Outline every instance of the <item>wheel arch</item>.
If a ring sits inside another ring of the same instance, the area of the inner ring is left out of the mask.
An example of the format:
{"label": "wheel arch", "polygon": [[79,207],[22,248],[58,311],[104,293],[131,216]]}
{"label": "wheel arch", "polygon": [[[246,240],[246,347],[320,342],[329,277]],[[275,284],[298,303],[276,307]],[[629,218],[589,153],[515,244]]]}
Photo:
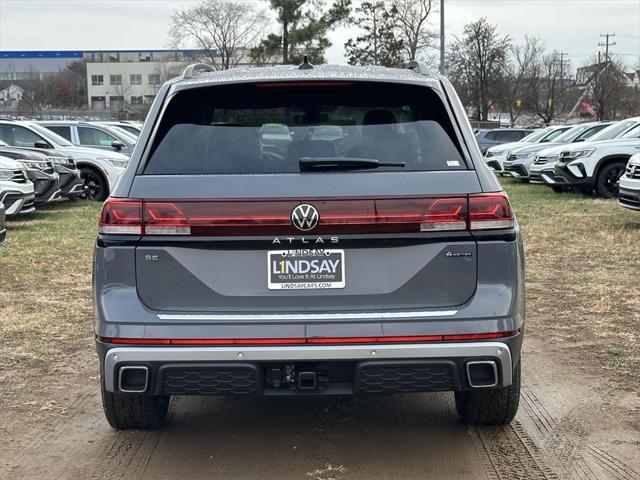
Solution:
{"label": "wheel arch", "polygon": [[594,182],[597,178],[602,168],[607,165],[616,162],[622,162],[626,163],[632,155],[630,154],[625,154],[615,153],[617,154],[612,154],[605,156],[598,161],[595,167],[593,174]]}
{"label": "wheel arch", "polygon": [[89,169],[93,171],[99,175],[103,181],[106,189],[106,196],[110,196],[110,189],[109,182],[107,177],[101,168],[95,164],[89,161],[83,160],[77,160],[76,165],[79,170],[85,169]]}

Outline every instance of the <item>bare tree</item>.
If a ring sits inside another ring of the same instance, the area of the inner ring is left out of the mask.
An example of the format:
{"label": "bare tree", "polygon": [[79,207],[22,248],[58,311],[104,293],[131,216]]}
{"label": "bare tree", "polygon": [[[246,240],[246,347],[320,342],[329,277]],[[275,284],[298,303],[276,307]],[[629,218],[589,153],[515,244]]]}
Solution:
{"label": "bare tree", "polygon": [[206,0],[196,6],[178,11],[173,14],[170,32],[174,45],[179,45],[185,42],[191,43],[206,53],[207,60],[211,62],[215,68],[222,70],[236,67],[258,41],[262,34],[265,18],[263,12],[253,10],[250,4],[225,0]]}
{"label": "bare tree", "polygon": [[530,63],[528,74],[527,73],[529,86],[527,97],[527,102],[532,110],[545,124],[549,124],[555,119],[562,110],[562,103],[563,95],[568,91],[568,83],[564,77],[564,66],[559,62],[559,53],[555,50],[547,54],[541,56]]}
{"label": "bare tree", "polygon": [[598,120],[604,120],[616,118],[618,112],[621,108],[626,95],[626,82],[627,78],[622,65],[617,59],[610,57],[609,60],[597,65],[589,82],[587,88],[587,94],[590,98],[592,104],[595,108]]}
{"label": "bare tree", "polygon": [[508,111],[512,125],[516,121],[527,106],[526,101],[526,97],[529,86],[529,77],[531,66],[539,63],[544,52],[544,47],[542,43],[539,39],[531,37],[525,37],[525,43],[522,45],[518,45],[510,47],[508,60],[505,65],[505,75],[500,79],[496,95],[496,101],[503,111]]}
{"label": "bare tree", "polygon": [[434,32],[429,30],[428,22],[436,0],[392,0],[392,8],[397,24],[398,39],[402,41],[403,49],[408,61],[417,59],[426,60],[425,50],[432,45],[433,40],[437,36]]}
{"label": "bare tree", "polygon": [[473,108],[475,118],[480,121],[486,121],[490,110],[495,102],[496,88],[504,74],[504,67],[511,43],[508,36],[502,37],[498,35],[496,26],[489,24],[485,17],[477,21],[466,25],[462,38],[456,38],[450,47],[448,56],[449,68],[449,75],[462,93],[461,97],[467,99],[469,105]]}

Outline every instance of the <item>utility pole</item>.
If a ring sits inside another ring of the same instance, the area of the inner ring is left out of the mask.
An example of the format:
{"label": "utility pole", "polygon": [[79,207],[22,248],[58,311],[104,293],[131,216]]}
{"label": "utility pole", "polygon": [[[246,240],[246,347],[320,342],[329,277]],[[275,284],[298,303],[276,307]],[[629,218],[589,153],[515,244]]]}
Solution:
{"label": "utility pole", "polygon": [[610,61],[609,52],[609,48],[610,46],[614,46],[617,44],[614,42],[610,41],[610,37],[615,37],[615,33],[608,33],[604,34],[600,34],[600,38],[601,37],[606,39],[604,43],[599,41],[598,46],[602,46],[605,47],[605,61],[608,62]]}
{"label": "utility pole", "polygon": [[445,76],[445,13],[445,0],[440,0],[440,73]]}
{"label": "utility pole", "polygon": [[560,72],[560,85],[563,86],[564,77],[565,65],[567,68],[569,64],[569,60],[567,60],[563,59],[569,55],[567,52],[559,52],[558,54],[560,58],[559,62]]}

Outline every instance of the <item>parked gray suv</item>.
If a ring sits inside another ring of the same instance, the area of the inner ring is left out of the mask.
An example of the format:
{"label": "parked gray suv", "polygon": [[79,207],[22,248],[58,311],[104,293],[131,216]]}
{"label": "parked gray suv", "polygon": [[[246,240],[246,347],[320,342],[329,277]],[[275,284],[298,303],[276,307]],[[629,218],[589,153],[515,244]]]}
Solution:
{"label": "parked gray suv", "polygon": [[[496,178],[485,165],[462,106],[450,83],[443,77],[428,77],[421,66],[412,62],[409,69],[300,65],[211,72],[205,65],[189,66],[182,76],[164,84],[154,102],[129,165],[102,209],[93,272],[96,335],[106,419],[117,429],[161,427],[172,395],[274,396],[337,395],[453,391],[461,419],[468,424],[508,424],[517,412],[520,387],[520,355],[524,323],[524,265],[521,235],[508,200]],[[265,149],[260,133],[265,125],[285,125],[292,138],[284,150]],[[331,128],[331,137],[318,137],[317,132]]]}

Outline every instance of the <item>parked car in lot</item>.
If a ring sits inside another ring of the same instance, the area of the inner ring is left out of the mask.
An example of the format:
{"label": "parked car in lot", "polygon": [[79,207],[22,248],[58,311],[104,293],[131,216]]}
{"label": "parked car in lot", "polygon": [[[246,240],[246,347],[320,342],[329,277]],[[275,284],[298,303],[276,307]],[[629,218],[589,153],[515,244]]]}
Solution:
{"label": "parked car in lot", "polygon": [[3,203],[0,202],[0,247],[4,244],[6,240],[6,236],[5,211]]}
{"label": "parked car in lot", "polygon": [[[608,140],[612,140],[619,137],[628,131],[640,122],[633,119],[627,119],[612,123],[602,130],[589,138],[589,142],[598,142]],[[573,189],[573,187],[556,183],[555,165],[559,162],[561,152],[567,148],[560,146],[557,152],[553,152],[553,158],[541,167],[540,175],[545,185],[552,187],[554,191],[561,191],[569,189]],[[575,189],[579,191],[582,189],[578,187]],[[534,167],[539,168],[535,164]],[[557,160],[555,157],[557,154]]]}
{"label": "parked car in lot", "polygon": [[137,139],[140,134],[142,130],[142,125],[141,123],[125,121],[101,121],[99,122],[91,122],[92,124],[105,125],[115,127],[119,129],[123,130]]}
{"label": "parked car in lot", "polygon": [[35,196],[34,201],[36,205],[60,199],[61,193],[59,175],[55,170],[52,162],[48,160],[47,156],[33,151],[28,151],[15,148],[0,147],[0,155],[11,158],[20,164],[28,179],[34,186]]}
{"label": "parked car in lot", "polygon": [[84,193],[84,183],[80,176],[80,171],[78,170],[72,157],[58,150],[21,147],[10,147],[4,142],[0,140],[0,155],[4,155],[16,159],[21,154],[25,152],[32,152],[37,154],[41,154],[43,158],[36,158],[40,161],[50,161],[59,177],[59,185],[62,197],[74,199],[81,197]]}
{"label": "parked car in lot", "polygon": [[61,136],[75,145],[85,147],[96,148],[121,153],[125,155],[130,156],[138,138],[117,127],[102,124],[77,121],[40,121],[39,124]]}
{"label": "parked car in lot", "polygon": [[6,217],[10,218],[22,213],[29,213],[35,210],[34,201],[35,194],[34,190],[34,186],[27,178],[22,166],[14,160],[8,157],[0,156],[0,201],[4,206]]}
{"label": "parked car in lot", "polygon": [[104,200],[112,190],[120,176],[125,169],[129,162],[129,157],[115,152],[76,146],[50,130],[34,122],[22,121],[0,120],[0,139],[11,146],[30,147],[60,151],[73,157],[79,170],[84,183],[84,188],[87,198],[93,200]]}
{"label": "parked car in lot", "polygon": [[[508,143],[493,147],[490,147],[485,154],[485,163],[495,172],[499,174],[504,174],[503,168],[503,164],[509,151],[516,148],[529,144],[541,143],[546,141],[550,141],[549,137],[554,137],[561,134],[567,128],[562,126],[551,126],[543,129],[532,132],[532,133],[518,142]],[[564,129],[560,132],[556,131],[559,129]]]}
{"label": "parked car in lot", "polygon": [[507,143],[519,142],[534,131],[531,129],[509,128],[502,128],[500,129],[479,129],[475,136],[478,144],[483,154],[486,154],[488,148]]}
{"label": "parked car in lot", "polygon": [[625,172],[619,182],[619,204],[624,207],[635,210],[640,210],[640,152],[631,156],[626,166]]}
{"label": "parked car in lot", "polygon": [[574,145],[561,152],[559,161],[554,168],[554,180],[557,185],[570,187],[587,191],[593,191],[596,195],[607,198],[618,197],[618,183],[625,170],[628,159],[640,150],[640,116],[631,120],[636,122],[635,126],[616,139],[606,141],[586,142]]}
{"label": "parked car in lot", "polygon": [[583,124],[577,125],[570,127],[555,138],[549,141],[530,145],[527,145],[508,151],[506,160],[503,164],[503,172],[521,180],[529,180],[529,171],[538,153],[551,147],[577,142],[582,142],[605,126],[600,127],[596,121]]}
{"label": "parked car in lot", "polygon": [[[453,391],[461,420],[473,424],[505,424],[512,420],[519,406],[520,354],[524,322],[524,254],[519,228],[503,188],[484,163],[460,100],[446,78],[429,78],[415,61],[412,70],[321,65],[285,66],[214,72],[204,65],[191,66],[161,88],[148,117],[158,127],[152,138],[140,137],[150,148],[136,151],[127,170],[102,209],[94,260],[95,331],[100,364],[103,405],[107,420],[116,429],[160,427],[172,395],[276,396],[373,394],[398,392]],[[260,128],[273,123],[286,125],[294,138],[282,159],[263,153]],[[307,130],[326,125],[355,127],[354,146],[341,155],[330,140],[307,140]]]}

